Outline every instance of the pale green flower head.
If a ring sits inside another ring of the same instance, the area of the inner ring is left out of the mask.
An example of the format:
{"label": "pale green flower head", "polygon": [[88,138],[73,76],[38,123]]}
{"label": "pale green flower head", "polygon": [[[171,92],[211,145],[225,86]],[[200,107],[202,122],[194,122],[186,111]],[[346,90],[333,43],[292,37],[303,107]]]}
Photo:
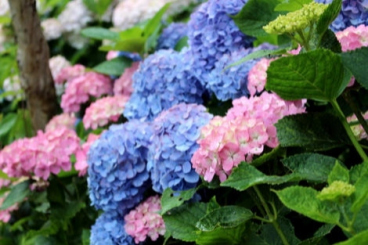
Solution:
{"label": "pale green flower head", "polygon": [[330,186],[323,188],[321,192],[317,195],[317,198],[323,201],[326,200],[332,201],[336,201],[338,200],[342,197],[347,197],[351,195],[355,192],[355,187],[352,185],[346,182],[340,181],[334,181]]}
{"label": "pale green flower head", "polygon": [[303,8],[293,12],[291,12],[285,15],[281,15],[267,25],[263,27],[266,32],[272,34],[277,34],[279,35],[287,33],[294,33],[300,30],[304,30],[307,27],[311,25],[311,23],[316,22],[322,14],[328,5],[312,2],[304,5]]}

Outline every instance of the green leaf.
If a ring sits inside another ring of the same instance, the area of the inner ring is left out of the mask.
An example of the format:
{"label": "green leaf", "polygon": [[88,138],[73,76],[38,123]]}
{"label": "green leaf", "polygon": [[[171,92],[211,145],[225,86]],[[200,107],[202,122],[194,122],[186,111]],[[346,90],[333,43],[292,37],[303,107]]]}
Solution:
{"label": "green leaf", "polygon": [[239,28],[242,32],[248,35],[257,37],[260,36],[267,36],[268,34],[264,31],[262,27],[266,25],[270,22],[277,18],[280,13],[273,11],[278,4],[278,0],[249,0],[238,14],[232,17],[234,21]]}
{"label": "green leaf", "polygon": [[294,173],[292,174],[298,175],[302,179],[314,182],[327,182],[327,176],[332,170],[337,160],[331,157],[313,153],[304,153],[302,154],[294,155],[282,160],[283,165],[290,169]]}
{"label": "green leaf", "polygon": [[277,136],[282,147],[303,147],[309,150],[320,150],[318,151],[326,150],[350,144],[350,142],[346,132],[336,116],[326,113],[309,113],[305,114],[295,115],[284,117],[275,124],[277,131]]}
{"label": "green leaf", "polygon": [[47,189],[47,199],[50,203],[54,203],[65,204],[65,200],[64,187],[60,182],[58,178],[59,177],[54,177],[49,181],[50,183]]}
{"label": "green leaf", "polygon": [[314,233],[314,234],[312,238],[307,239],[298,244],[299,245],[314,245],[318,244],[321,239],[325,236],[328,235],[335,226],[336,225],[330,224],[326,224],[322,226]]}
{"label": "green leaf", "polygon": [[282,2],[275,7],[275,11],[283,11],[292,12],[298,10],[302,8],[304,4],[308,4],[314,0],[282,0]]}
{"label": "green leaf", "polygon": [[12,187],[9,193],[4,201],[1,206],[0,210],[4,210],[10,207],[15,204],[20,202],[24,200],[24,198],[28,196],[31,192],[29,188],[30,182],[29,180],[26,180]]}
{"label": "green leaf", "polygon": [[144,29],[144,36],[148,37],[154,33],[157,29],[161,27],[161,20],[163,16],[168,9],[170,7],[171,3],[166,3],[168,4],[165,4],[145,26]]}
{"label": "green leaf", "polygon": [[341,53],[342,61],[343,65],[350,71],[355,78],[361,85],[367,89],[368,89],[368,82],[367,69],[366,64],[368,64],[368,47],[362,47],[362,48],[347,52]]}
{"label": "green leaf", "polygon": [[341,53],[342,51],[341,45],[336,36],[334,32],[328,29],[327,29],[325,33],[323,35],[320,42],[319,47],[322,48],[328,49],[335,53]]}
{"label": "green leaf", "polygon": [[317,23],[317,34],[321,35],[327,30],[329,26],[336,18],[340,12],[342,4],[342,0],[332,0],[334,1],[330,4],[328,6],[321,16],[320,17]]}
{"label": "green leaf", "polygon": [[16,122],[17,120],[18,115],[14,113],[8,113],[0,122],[0,136],[2,136],[8,133],[12,128]]}
{"label": "green leaf", "polygon": [[123,73],[126,68],[130,67],[132,62],[129,58],[122,57],[118,57],[111,60],[103,62],[93,68],[94,71],[104,74],[109,75],[119,76]]}
{"label": "green leaf", "polygon": [[171,234],[173,238],[185,241],[186,242],[194,242],[198,237],[198,228],[196,228],[196,224],[200,218],[206,215],[207,204],[201,203],[192,203],[190,204],[185,204],[170,211],[163,215],[164,220],[167,234]]}
{"label": "green leaf", "polygon": [[246,227],[245,225],[241,225],[236,227],[227,229],[222,228],[218,228],[212,231],[208,232],[200,232],[195,242],[199,245],[234,245],[245,244],[243,240],[245,229],[246,231]]}
{"label": "green leaf", "polygon": [[368,198],[368,173],[365,173],[365,174],[361,176],[355,184],[356,191],[355,192],[353,195],[354,199],[353,198],[354,201],[351,207],[351,211],[354,213],[358,212],[366,202]]}
{"label": "green leaf", "polygon": [[237,66],[251,60],[261,58],[268,56],[275,55],[280,55],[286,53],[287,49],[285,48],[277,48],[279,49],[271,50],[260,50],[253,52],[245,57],[231,64],[224,68],[227,69],[236,66]]}
{"label": "green leaf", "polygon": [[275,191],[275,192],[283,204],[287,207],[310,218],[320,222],[335,224],[339,223],[340,213],[334,209],[333,204],[321,201],[316,197],[318,193],[317,191],[309,187],[293,186],[294,187],[289,187],[279,191]]}
{"label": "green leaf", "polygon": [[281,97],[286,100],[296,100],[305,98],[322,101],[332,101],[338,97],[340,88],[343,81],[344,71],[340,56],[329,50],[322,49],[318,49],[313,51],[293,56],[280,58],[272,62],[271,63],[267,71],[267,80],[266,89],[274,91]]}
{"label": "green leaf", "polygon": [[283,156],[285,155],[286,151],[284,148],[278,146],[270,151],[271,152],[263,153],[262,155],[255,159],[250,163],[249,164],[256,167],[261,165],[278,157]]}
{"label": "green leaf", "polygon": [[196,226],[199,230],[209,232],[207,231],[212,231],[218,228],[232,228],[240,225],[251,219],[253,217],[253,213],[248,209],[238,206],[225,206],[214,210],[210,212],[200,219],[196,224]]}
{"label": "green leaf", "polygon": [[188,47],[188,37],[186,36],[182,38],[176,43],[174,50],[178,51],[179,53],[184,47]]}
{"label": "green leaf", "polygon": [[221,186],[231,187],[239,191],[243,191],[253,186],[261,184],[269,184],[273,185],[298,180],[297,176],[292,175],[280,176],[268,176],[264,174],[258,170],[254,167],[243,161],[238,167],[234,169],[227,180],[221,183]]}
{"label": "green leaf", "polygon": [[168,211],[183,204],[186,201],[190,200],[196,192],[198,188],[195,188],[183,191],[177,192],[169,188],[167,188],[163,193],[161,199],[161,207],[162,205],[161,211],[161,215],[165,214]]}
{"label": "green leaf", "polygon": [[[280,238],[280,237],[275,228],[272,224],[264,224],[266,225],[262,225],[262,228],[260,236],[263,238],[265,243],[271,245],[284,245],[283,241]],[[290,220],[282,216],[278,216],[277,219],[278,225],[279,223],[280,230],[284,233],[285,237],[289,243],[290,244],[297,244],[301,241],[295,236],[295,233],[293,225],[291,224]]]}
{"label": "green leaf", "polygon": [[119,34],[115,32],[109,30],[105,28],[99,27],[89,27],[82,30],[81,29],[81,34],[86,37],[95,39],[100,40],[104,40],[104,39],[116,41],[119,40]]}
{"label": "green leaf", "polygon": [[364,163],[362,164],[356,165],[351,168],[349,172],[350,176],[350,182],[353,184],[355,184],[362,176],[368,172],[368,166]]}
{"label": "green leaf", "polygon": [[349,183],[349,171],[337,161],[336,162],[331,172],[329,173],[328,178],[328,184],[330,185],[335,181],[342,181],[348,183]]}
{"label": "green leaf", "polygon": [[359,245],[368,244],[368,230],[367,230],[365,231],[364,231],[355,235],[351,238],[346,241],[337,243],[333,244],[335,245]]}
{"label": "green leaf", "polygon": [[89,245],[90,243],[90,232],[91,234],[90,230],[84,229],[83,228],[82,235],[82,245]]}

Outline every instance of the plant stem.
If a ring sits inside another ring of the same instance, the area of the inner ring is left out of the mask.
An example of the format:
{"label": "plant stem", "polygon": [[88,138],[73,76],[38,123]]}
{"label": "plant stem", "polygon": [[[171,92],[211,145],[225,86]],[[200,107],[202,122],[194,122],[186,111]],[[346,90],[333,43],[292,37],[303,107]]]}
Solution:
{"label": "plant stem", "polygon": [[269,221],[274,227],[276,231],[280,237],[284,245],[289,245],[289,243],[286,238],[279,225],[277,221],[277,217],[276,214],[272,214],[263,196],[259,190],[257,186],[253,186],[254,189],[256,193],[260,200],[263,207],[266,212],[269,219]]}
{"label": "plant stem", "polygon": [[348,91],[345,93],[343,93],[343,96],[345,100],[349,105],[353,112],[357,118],[359,122],[362,126],[366,133],[367,135],[368,133],[368,124],[362,115],[359,109],[354,101],[351,96],[350,92]]}
{"label": "plant stem", "polygon": [[363,160],[363,161],[367,161],[368,159],[367,155],[366,154],[355,137],[343,113],[336,100],[336,99],[330,102],[332,106],[337,113],[337,117],[338,116],[346,131],[349,137],[355,148]]}

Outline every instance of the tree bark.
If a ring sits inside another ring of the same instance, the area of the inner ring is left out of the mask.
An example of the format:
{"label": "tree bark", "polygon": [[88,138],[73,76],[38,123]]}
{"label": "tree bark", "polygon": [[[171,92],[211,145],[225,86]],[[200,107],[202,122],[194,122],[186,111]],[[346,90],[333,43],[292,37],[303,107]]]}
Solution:
{"label": "tree bark", "polygon": [[27,106],[30,112],[32,124],[35,130],[43,130],[52,116],[56,114],[58,107],[54,83],[49,66],[49,48],[43,34],[36,8],[36,0],[8,0],[10,6],[10,10],[18,47],[17,60],[20,73],[21,85],[26,94]]}

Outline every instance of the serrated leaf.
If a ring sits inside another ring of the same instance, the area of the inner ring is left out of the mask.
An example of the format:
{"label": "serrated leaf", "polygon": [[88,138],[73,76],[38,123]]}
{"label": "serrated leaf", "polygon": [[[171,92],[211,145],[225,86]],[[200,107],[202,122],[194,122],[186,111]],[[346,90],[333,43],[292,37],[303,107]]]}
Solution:
{"label": "serrated leaf", "polygon": [[17,114],[13,113],[8,113],[0,122],[0,136],[2,136],[8,133],[12,128],[15,124],[17,120],[18,116]]}
{"label": "serrated leaf", "polygon": [[317,197],[318,192],[312,188],[308,187],[292,186],[279,191],[275,191],[275,192],[283,204],[287,207],[314,220],[321,222],[333,224],[338,224],[340,217],[340,213],[334,208],[333,204],[321,201]]}
{"label": "serrated leaf", "polygon": [[4,210],[14,205],[15,204],[20,202],[24,200],[24,198],[28,196],[31,192],[29,188],[30,183],[29,179],[18,184],[13,186],[10,191],[6,198],[2,204],[0,210]]}
{"label": "serrated leaf", "polygon": [[288,116],[281,119],[275,125],[277,129],[277,136],[282,147],[303,147],[309,150],[320,150],[318,151],[326,150],[350,144],[349,139],[345,131],[338,118],[333,115],[326,113],[309,113],[307,114],[303,114]]}
{"label": "serrated leaf", "polygon": [[242,32],[248,35],[257,37],[258,36],[267,36],[268,34],[264,31],[262,27],[266,25],[270,22],[277,18],[280,13],[274,11],[275,7],[279,4],[277,0],[249,0],[238,14],[232,17],[234,21],[239,28]]}
{"label": "serrated leaf", "polygon": [[251,165],[256,167],[261,165],[269,161],[281,156],[285,155],[286,151],[284,148],[278,146],[270,151],[271,152],[264,153],[260,156],[252,161],[250,164]]}
{"label": "serrated leaf", "polygon": [[105,40],[103,39],[115,41],[119,40],[119,34],[115,32],[109,30],[105,28],[99,27],[89,27],[82,30],[81,29],[81,34],[86,37],[95,39],[100,40]]}
{"label": "serrated leaf", "polygon": [[236,227],[227,229],[219,228],[209,232],[200,232],[195,242],[199,245],[233,245],[244,244],[243,240],[245,229],[246,231],[246,227],[245,225],[241,225]]}
{"label": "serrated leaf", "polygon": [[334,224],[326,224],[322,226],[314,233],[314,234],[312,238],[307,239],[299,243],[298,245],[314,245],[318,244],[321,239],[325,236],[328,235],[335,226]]}
{"label": "serrated leaf", "polygon": [[315,182],[327,182],[327,176],[332,170],[335,164],[336,160],[337,159],[319,154],[309,153],[304,153],[302,154],[294,155],[282,160],[283,165],[290,169],[293,173],[298,175],[302,179]]}
{"label": "serrated leaf", "polygon": [[304,4],[307,4],[313,1],[314,0],[282,0],[282,2],[275,7],[275,11],[283,11],[292,12],[298,10],[302,8]]}
{"label": "serrated leaf", "polygon": [[[279,225],[280,230],[284,233],[285,237],[289,243],[290,244],[297,244],[301,241],[296,237],[295,233],[294,228],[289,219],[286,218],[281,216],[277,216],[277,222]],[[262,225],[262,229],[260,235],[265,242],[270,245],[284,245],[284,244],[277,232],[275,228],[272,224],[264,224],[266,225]]]}
{"label": "serrated leaf", "polygon": [[225,206],[214,210],[210,212],[203,217],[196,223],[196,227],[200,230],[206,232],[215,230],[217,228],[232,228],[240,225],[251,219],[253,217],[253,213],[248,209],[238,206]]}
{"label": "serrated leaf", "polygon": [[327,30],[329,26],[336,18],[340,12],[342,4],[342,0],[332,0],[334,1],[330,4],[328,6],[320,17],[317,23],[317,29],[316,27],[317,33],[317,34],[321,35]]}
{"label": "serrated leaf", "polygon": [[351,238],[346,241],[337,243],[333,244],[335,245],[359,245],[368,244],[368,230],[367,230],[365,231],[364,231],[355,235]]}
{"label": "serrated leaf", "polygon": [[361,178],[359,177],[361,177],[368,172],[368,167],[365,162],[362,164],[356,165],[351,168],[349,172],[350,180],[351,183],[354,184]]}
{"label": "serrated leaf", "polygon": [[168,211],[183,204],[184,202],[190,200],[196,192],[198,188],[195,188],[183,191],[177,192],[179,191],[173,191],[172,189],[168,188],[164,190],[164,191],[161,198],[161,215],[165,214]]}
{"label": "serrated leaf", "polygon": [[198,228],[195,226],[199,219],[206,214],[207,205],[203,203],[193,203],[189,204],[185,204],[170,211],[163,215],[164,220],[167,233],[172,235],[173,238],[185,241],[186,242],[194,242],[198,237]]}
{"label": "serrated leaf", "polygon": [[347,52],[341,53],[342,61],[343,65],[353,74],[358,83],[359,83],[368,90],[368,78],[367,73],[368,55],[368,47],[362,47],[362,48]]}
{"label": "serrated leaf", "polygon": [[330,185],[335,181],[342,181],[348,183],[349,183],[349,171],[337,161],[336,162],[331,172],[329,173],[328,178],[328,184]]}
{"label": "serrated leaf", "polygon": [[221,186],[231,187],[239,191],[243,191],[253,186],[261,184],[270,184],[272,185],[279,184],[291,181],[294,181],[299,179],[298,177],[293,175],[279,176],[268,176],[264,174],[258,170],[254,167],[243,161],[238,167],[234,169],[227,180],[221,183]]}
{"label": "serrated leaf", "polygon": [[132,62],[130,59],[123,57],[118,57],[111,60],[103,62],[93,68],[94,71],[104,74],[109,75],[119,76],[123,73],[125,69],[131,66]]}
{"label": "serrated leaf", "polygon": [[267,70],[267,78],[266,89],[274,91],[276,93],[285,100],[296,100],[306,98],[321,101],[332,101],[338,97],[341,85],[343,83],[344,71],[340,56],[329,50],[323,49],[318,49],[313,51],[293,56],[280,58],[272,62]]}
{"label": "serrated leaf", "polygon": [[356,190],[354,194],[353,193],[354,201],[350,210],[354,213],[358,212],[361,208],[367,201],[368,197],[368,173],[366,173],[360,177],[354,185]]}
{"label": "serrated leaf", "polygon": [[334,32],[328,29],[327,29],[323,35],[321,39],[319,47],[322,48],[328,49],[335,53],[341,53],[342,51],[341,45],[336,36]]}

